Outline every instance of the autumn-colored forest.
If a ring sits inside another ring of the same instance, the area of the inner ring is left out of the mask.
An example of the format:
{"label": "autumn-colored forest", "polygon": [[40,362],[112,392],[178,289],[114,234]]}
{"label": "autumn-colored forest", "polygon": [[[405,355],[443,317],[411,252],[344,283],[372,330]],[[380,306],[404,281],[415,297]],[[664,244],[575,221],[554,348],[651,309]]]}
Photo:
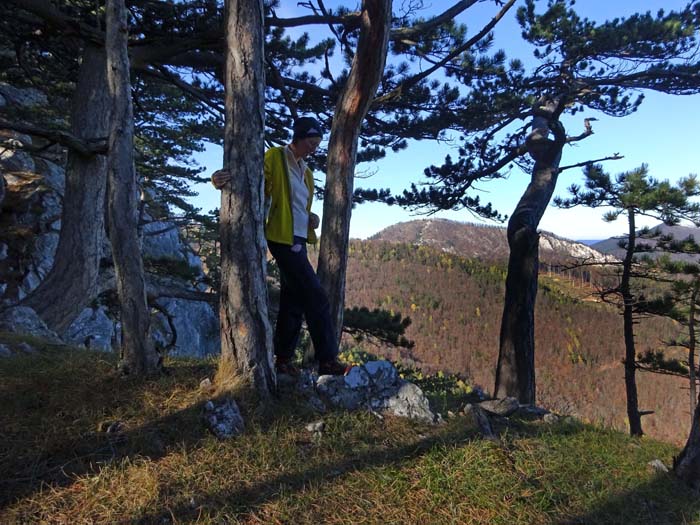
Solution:
{"label": "autumn-colored forest", "polygon": [[[505,263],[483,263],[429,247],[373,241],[352,241],[347,279],[346,307],[364,306],[389,310],[410,317],[412,322],[405,335],[416,344],[411,350],[382,348],[366,341],[359,343],[364,349],[431,372],[439,370],[458,374],[488,392],[493,389],[505,279]],[[557,412],[575,415],[587,421],[626,430],[625,396],[622,360],[624,349],[621,317],[613,307],[585,299],[587,290],[575,288],[581,281],[569,281],[566,277],[542,275],[536,313],[537,403]],[[641,371],[637,374],[641,409],[655,412],[643,418],[645,434],[679,444],[688,436],[689,419],[687,383],[681,379]],[[636,327],[637,353],[658,348],[675,333],[676,327],[670,322],[652,318],[641,321]]]}

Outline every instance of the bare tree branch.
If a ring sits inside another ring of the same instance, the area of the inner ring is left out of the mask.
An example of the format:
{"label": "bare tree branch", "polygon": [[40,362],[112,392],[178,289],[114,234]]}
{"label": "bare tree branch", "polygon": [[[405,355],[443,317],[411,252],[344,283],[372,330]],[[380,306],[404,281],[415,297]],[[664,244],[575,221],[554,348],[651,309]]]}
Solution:
{"label": "bare tree branch", "polygon": [[203,104],[206,110],[216,118],[220,118],[224,112],[224,108],[213,102],[210,97],[182,79],[182,78],[171,72],[164,66],[158,66],[155,68],[147,68],[141,69],[141,72],[151,76],[171,83]]}
{"label": "bare tree branch", "polygon": [[5,129],[36,136],[44,138],[54,143],[59,144],[75,151],[81,155],[88,156],[107,153],[107,136],[94,141],[85,141],[66,131],[60,130],[51,130],[24,123],[14,122],[10,122],[4,119],[0,118],[0,129]]}
{"label": "bare tree branch", "polygon": [[425,22],[416,25],[411,27],[398,28],[391,30],[389,39],[393,41],[398,41],[409,44],[415,43],[414,40],[422,34],[424,34],[439,26],[452,20],[458,15],[479,1],[477,0],[461,0],[442,13]]}
{"label": "bare tree branch", "polygon": [[579,167],[583,167],[591,164],[611,160],[619,160],[625,157],[620,155],[616,153],[613,155],[597,159],[594,159],[574,164],[561,167],[558,169],[561,171]]}
{"label": "bare tree branch", "polygon": [[488,34],[514,4],[516,0],[509,0],[502,8],[498,14],[478,33],[471,38],[461,46],[454,50],[441,60],[428,69],[405,80],[391,91],[375,99],[373,105],[385,103],[394,99],[400,98],[404,90],[408,89],[427,77],[470,48]]}

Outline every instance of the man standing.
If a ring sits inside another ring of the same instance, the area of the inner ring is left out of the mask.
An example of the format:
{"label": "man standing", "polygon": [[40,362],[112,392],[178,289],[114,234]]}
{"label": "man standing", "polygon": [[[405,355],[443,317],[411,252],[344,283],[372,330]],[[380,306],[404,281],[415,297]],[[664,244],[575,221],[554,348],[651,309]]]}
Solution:
{"label": "man standing", "polygon": [[[265,226],[265,234],[269,248],[280,270],[281,284],[279,312],[274,337],[274,346],[277,373],[299,376],[299,371],[293,363],[295,350],[298,343],[303,319],[305,317],[315,351],[315,358],[319,363],[319,374],[343,375],[349,367],[337,360],[338,348],[335,339],[335,327],[331,317],[329,301],[307,256],[306,243],[317,243],[316,229],[319,225],[319,217],[310,211],[314,190],[313,176],[304,159],[318,148],[323,134],[320,124],[313,118],[303,117],[294,121],[292,142],[286,146],[274,147],[266,152],[264,160],[264,172],[267,218]],[[212,175],[212,182],[217,189],[221,189],[231,178],[231,173],[220,169]]]}

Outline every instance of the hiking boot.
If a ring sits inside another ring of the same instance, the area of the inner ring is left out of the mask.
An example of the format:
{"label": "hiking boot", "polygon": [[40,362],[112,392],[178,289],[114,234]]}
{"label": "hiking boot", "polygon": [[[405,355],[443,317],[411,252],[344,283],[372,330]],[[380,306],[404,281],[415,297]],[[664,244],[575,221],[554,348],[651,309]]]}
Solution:
{"label": "hiking boot", "polygon": [[336,360],[329,361],[321,362],[320,361],[318,369],[319,375],[346,375],[351,368],[351,366]]}
{"label": "hiking boot", "polygon": [[276,370],[277,374],[284,374],[293,377],[299,377],[301,373],[298,367],[293,364],[291,360],[287,359],[276,359]]}

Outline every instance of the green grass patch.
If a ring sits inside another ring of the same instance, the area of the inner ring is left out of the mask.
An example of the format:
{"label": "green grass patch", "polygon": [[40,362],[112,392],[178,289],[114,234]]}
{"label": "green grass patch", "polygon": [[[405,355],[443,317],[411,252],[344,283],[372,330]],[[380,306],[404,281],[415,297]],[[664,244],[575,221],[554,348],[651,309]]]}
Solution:
{"label": "green grass patch", "polygon": [[[502,428],[499,442],[483,440],[468,418],[452,417],[445,425],[427,426],[392,417],[378,418],[368,412],[315,414],[293,393],[280,399],[268,410],[244,405],[247,431],[237,439],[220,443],[204,429],[200,418],[206,397],[198,390],[201,379],[215,374],[214,361],[176,360],[168,363],[168,375],[144,383],[118,377],[114,355],[48,346],[36,354],[0,359],[0,523],[206,523],[287,524],[474,523],[478,524],[597,523],[651,524],[700,523],[700,501],[671,475],[656,474],[646,464],[656,458],[669,465],[677,448],[647,439],[640,440],[573,422],[548,425],[535,421],[516,421]],[[304,425],[323,416],[327,426],[320,439],[306,431]],[[433,388],[454,387],[445,377],[432,381]]]}

